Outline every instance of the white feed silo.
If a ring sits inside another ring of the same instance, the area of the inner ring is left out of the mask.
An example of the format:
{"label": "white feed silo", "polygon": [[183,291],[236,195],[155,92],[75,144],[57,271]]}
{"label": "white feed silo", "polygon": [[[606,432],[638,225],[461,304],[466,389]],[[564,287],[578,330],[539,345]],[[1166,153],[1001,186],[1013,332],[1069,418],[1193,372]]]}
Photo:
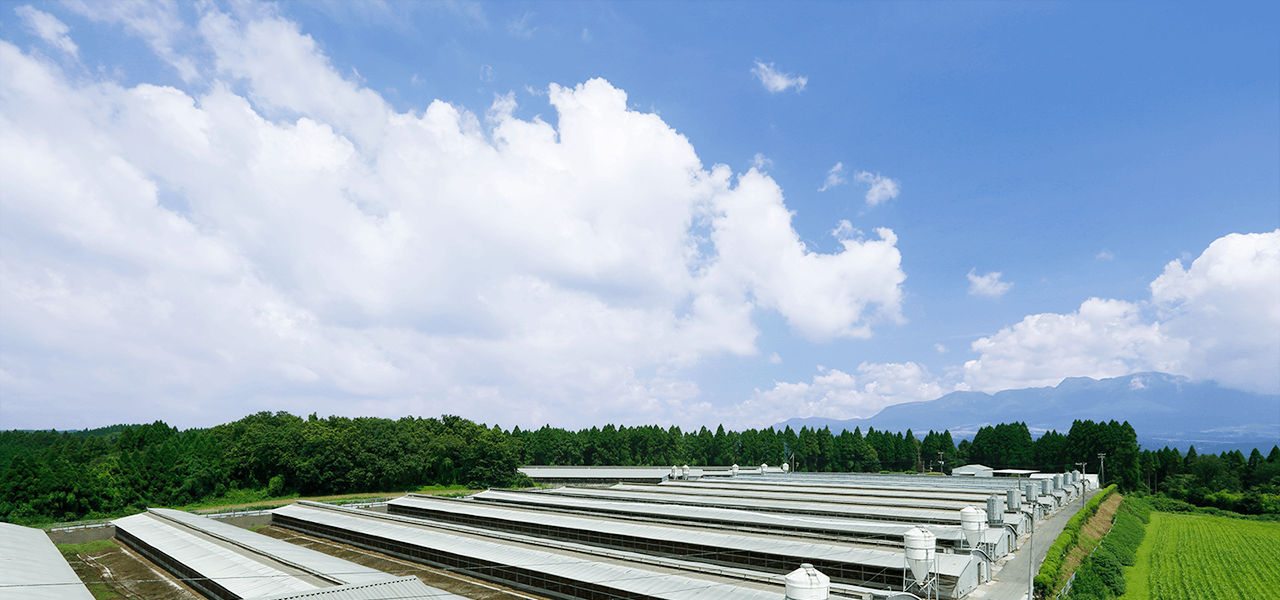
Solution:
{"label": "white feed silo", "polygon": [[904,533],[904,541],[906,561],[912,577],[917,585],[923,586],[934,566],[936,550],[936,537],[932,532],[915,527]]}
{"label": "white feed silo", "polygon": [[988,497],[986,510],[989,527],[999,527],[1003,525],[1004,515],[1004,499],[1001,495],[993,493]]}
{"label": "white feed silo", "polygon": [[801,567],[785,576],[785,599],[790,600],[825,600],[829,598],[830,578],[826,575],[818,571],[810,563],[803,563]]}
{"label": "white feed silo", "polygon": [[683,478],[687,480],[690,477],[691,469],[689,465],[686,464],[681,467]]}
{"label": "white feed silo", "polygon": [[1039,485],[1033,482],[1026,485],[1025,488],[1027,503],[1033,506],[1038,502],[1039,493],[1040,493]]}
{"label": "white feed silo", "polygon": [[961,521],[963,534],[969,546],[974,547],[981,541],[982,535],[986,528],[987,516],[985,510],[976,508],[971,506],[961,509]]}
{"label": "white feed silo", "polygon": [[1045,495],[1049,495],[1051,492],[1051,488],[1052,482],[1048,479],[1042,479],[1039,481],[1040,485],[1040,494]]}
{"label": "white feed silo", "polygon": [[783,473],[787,473],[791,470],[790,469],[789,463],[784,463],[781,465],[781,469]]}
{"label": "white feed silo", "polygon": [[670,473],[669,480],[675,480],[679,479],[680,475],[680,469],[678,465],[673,465]]}
{"label": "white feed silo", "polygon": [[1016,512],[1020,510],[1022,497],[1021,491],[1016,488],[1011,488],[1006,492],[1008,508],[1010,512]]}
{"label": "white feed silo", "polygon": [[735,464],[734,463],[731,467],[731,471],[732,475],[736,477],[739,473],[739,465]]}

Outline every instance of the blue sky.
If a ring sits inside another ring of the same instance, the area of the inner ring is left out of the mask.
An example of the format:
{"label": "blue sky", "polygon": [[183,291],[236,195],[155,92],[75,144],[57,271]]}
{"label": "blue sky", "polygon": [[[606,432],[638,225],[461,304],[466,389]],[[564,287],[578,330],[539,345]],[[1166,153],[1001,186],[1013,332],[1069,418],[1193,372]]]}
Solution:
{"label": "blue sky", "polygon": [[0,275],[0,416],[6,428],[73,428],[161,419],[184,427],[213,425],[261,410],[383,416],[458,414],[489,423],[578,427],[608,422],[761,427],[795,416],[866,417],[893,403],[931,399],[955,389],[996,390],[1155,370],[1271,394],[1280,388],[1280,12],[1273,3],[410,3],[150,4],[4,3],[0,118]]}

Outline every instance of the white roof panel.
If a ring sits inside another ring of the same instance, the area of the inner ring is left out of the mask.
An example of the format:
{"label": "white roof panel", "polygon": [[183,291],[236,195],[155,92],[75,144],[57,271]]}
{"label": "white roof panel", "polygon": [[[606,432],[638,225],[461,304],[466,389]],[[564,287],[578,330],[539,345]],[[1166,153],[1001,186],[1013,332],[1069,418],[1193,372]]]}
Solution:
{"label": "white roof panel", "polygon": [[780,529],[822,530],[857,536],[862,535],[900,537],[913,527],[923,527],[934,533],[939,539],[958,540],[964,538],[960,525],[915,524],[860,520],[838,517],[825,517],[809,515],[791,515],[745,510],[741,509],[603,500],[549,494],[488,490],[472,496],[476,500],[514,503],[527,506],[541,507],[643,516],[656,519],[667,518],[747,525],[768,525]]}
{"label": "white roof panel", "polygon": [[307,591],[319,588],[292,575],[198,536],[148,513],[144,513],[111,521],[116,527],[213,581],[242,598],[253,598]]}
{"label": "white roof panel", "polygon": [[7,598],[22,598],[26,600],[93,600],[93,596],[87,589],[48,536],[43,530],[0,522],[0,596]]}
{"label": "white roof panel", "polygon": [[295,504],[273,510],[275,514],[413,545],[428,547],[441,551],[574,580],[604,585],[631,593],[673,600],[700,599],[777,600],[779,591],[770,592],[631,567],[448,534],[423,526],[413,526],[400,519],[374,514],[361,514],[335,507],[322,508],[309,505]]}
{"label": "white roof panel", "polygon": [[397,600],[420,599],[451,600],[467,600],[467,598],[428,586],[415,577],[409,576],[376,583],[354,584],[325,588],[321,588],[306,592],[252,599],[254,600]]}
{"label": "white roof panel", "polygon": [[[892,551],[874,548],[783,540],[730,534],[713,531],[696,531],[636,523],[624,523],[572,516],[549,514],[532,515],[524,512],[483,505],[475,502],[438,500],[410,497],[394,499],[389,504],[424,508],[491,519],[526,521],[534,519],[541,524],[571,529],[647,539],[686,543],[728,550],[745,551],[806,559],[868,565],[884,568],[904,568],[904,556],[901,551]],[[942,574],[958,575],[971,559],[967,556],[940,555]]]}
{"label": "white roof panel", "polygon": [[150,512],[259,553],[264,554],[297,566],[341,581],[346,584],[368,584],[394,580],[395,576],[308,548],[256,533],[215,519],[169,509],[150,509]]}

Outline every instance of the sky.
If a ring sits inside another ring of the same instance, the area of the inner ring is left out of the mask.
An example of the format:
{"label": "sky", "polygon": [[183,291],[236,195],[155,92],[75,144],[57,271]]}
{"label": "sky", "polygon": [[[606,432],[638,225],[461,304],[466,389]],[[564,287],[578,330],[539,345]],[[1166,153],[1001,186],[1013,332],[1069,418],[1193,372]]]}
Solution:
{"label": "sky", "polygon": [[0,3],[0,429],[75,429],[160,420],[179,427],[209,427],[261,411],[383,417],[458,415],[491,425],[582,428],[610,423],[762,428],[792,417],[868,418],[887,405],[935,399],[954,390],[997,391],[1156,371],[1262,393],[1280,393],[1280,5],[1268,2],[868,2],[864,3],[570,2],[107,3]]}

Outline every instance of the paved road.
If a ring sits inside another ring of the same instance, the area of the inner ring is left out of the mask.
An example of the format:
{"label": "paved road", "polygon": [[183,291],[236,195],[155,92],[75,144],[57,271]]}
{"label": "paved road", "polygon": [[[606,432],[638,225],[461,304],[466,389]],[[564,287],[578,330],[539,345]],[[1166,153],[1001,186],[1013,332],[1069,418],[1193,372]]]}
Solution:
{"label": "paved road", "polygon": [[[1028,559],[1026,549],[1030,536],[1024,535],[1018,539],[1019,550],[997,563],[993,579],[986,584],[981,585],[966,598],[977,600],[1025,600],[1027,596],[1028,578]],[[1073,515],[1077,513],[1097,490],[1092,488],[1083,498],[1074,501],[1046,520],[1036,523],[1034,551],[1036,569],[1042,564],[1049,548]]]}

